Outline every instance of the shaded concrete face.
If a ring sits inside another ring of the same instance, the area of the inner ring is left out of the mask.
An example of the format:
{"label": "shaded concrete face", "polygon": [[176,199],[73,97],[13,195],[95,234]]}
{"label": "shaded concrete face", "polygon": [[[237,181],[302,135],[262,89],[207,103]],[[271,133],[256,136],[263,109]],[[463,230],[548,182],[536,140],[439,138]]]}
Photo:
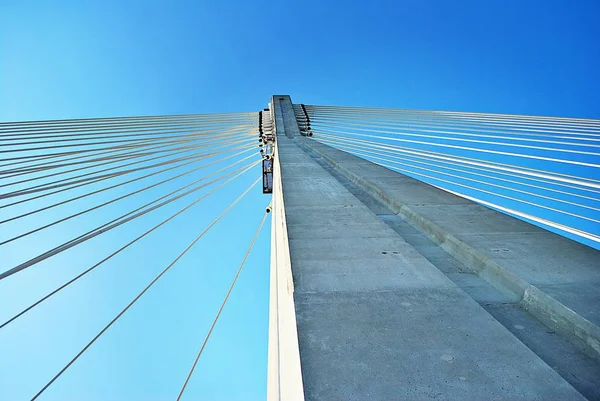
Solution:
{"label": "shaded concrete face", "polygon": [[522,221],[492,210],[441,190],[314,141],[302,141],[302,146],[310,148],[342,173],[413,224],[471,269],[499,289],[511,294],[526,310],[584,350],[590,357],[600,360],[600,296],[598,290],[600,283],[600,252]]}
{"label": "shaded concrete face", "polygon": [[[424,257],[317,163],[295,143],[294,137],[277,136],[294,283],[299,342],[305,393],[308,400],[423,399],[583,399],[580,394]],[[451,204],[451,199],[438,194],[436,198]],[[428,192],[429,188],[416,188],[413,193]]]}
{"label": "shaded concrete face", "polygon": [[429,399],[481,400],[492,399],[520,400],[579,399],[566,382],[533,356],[527,348],[508,333],[464,294],[459,291],[410,289],[401,291],[356,292],[337,292],[296,295],[298,325],[303,375],[307,399],[324,400],[355,400],[378,399],[384,400]]}

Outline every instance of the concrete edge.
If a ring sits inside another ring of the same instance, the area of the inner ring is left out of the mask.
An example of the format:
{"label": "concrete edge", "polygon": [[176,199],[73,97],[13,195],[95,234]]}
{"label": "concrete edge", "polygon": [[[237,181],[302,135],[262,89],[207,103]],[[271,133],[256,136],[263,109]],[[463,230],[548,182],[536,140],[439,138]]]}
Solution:
{"label": "concrete edge", "polygon": [[493,286],[505,294],[513,298],[519,305],[533,316],[568,340],[580,347],[588,356],[600,360],[600,328],[574,311],[531,284],[489,259],[483,254],[454,236],[449,234],[436,224],[425,218],[390,196],[381,188],[341,166],[334,160],[308,144],[308,140],[296,140],[299,146],[317,155],[337,171],[357,185],[374,196],[393,211],[403,217],[408,221],[419,228],[433,241]]}
{"label": "concrete edge", "polygon": [[268,340],[267,389],[267,401],[304,401],[304,389],[302,376],[294,298],[294,287],[292,275],[288,236],[280,166],[276,141],[274,155],[273,172],[272,217],[270,279],[269,319]]}

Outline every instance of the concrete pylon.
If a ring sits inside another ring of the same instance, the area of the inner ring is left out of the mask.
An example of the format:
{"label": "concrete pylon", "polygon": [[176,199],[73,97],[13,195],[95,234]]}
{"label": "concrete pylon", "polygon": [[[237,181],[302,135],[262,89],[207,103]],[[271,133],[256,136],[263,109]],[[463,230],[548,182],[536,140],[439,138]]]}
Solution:
{"label": "concrete pylon", "polygon": [[[531,239],[537,245],[557,246],[556,239],[565,252],[578,252],[578,269],[584,271],[599,253],[559,237],[446,192],[301,136],[289,96],[273,96],[270,107],[275,123],[277,136],[273,196],[273,233],[269,351],[269,400],[416,400],[433,399],[456,400],[577,400],[586,399],[547,362],[545,351],[533,351],[515,335],[515,330],[547,330],[538,315],[547,314],[548,319],[562,318],[555,329],[567,337],[572,329],[568,344],[586,358],[594,358],[595,322],[588,316],[574,312],[571,317],[556,303],[569,308],[531,283],[531,275],[510,271],[501,258],[491,259],[482,247],[496,247],[512,235]],[[510,305],[510,313],[493,312],[487,305]],[[594,376],[597,368],[595,364],[574,367]],[[524,247],[514,242],[506,242],[503,249]],[[469,239],[469,231],[479,235]]]}

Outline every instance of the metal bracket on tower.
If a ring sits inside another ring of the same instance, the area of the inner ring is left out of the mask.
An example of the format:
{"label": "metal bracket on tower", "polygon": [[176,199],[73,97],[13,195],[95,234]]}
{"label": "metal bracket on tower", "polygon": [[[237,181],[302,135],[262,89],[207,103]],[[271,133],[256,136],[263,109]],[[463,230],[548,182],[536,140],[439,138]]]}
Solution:
{"label": "metal bracket on tower", "polygon": [[313,133],[311,129],[310,120],[304,104],[297,105],[293,105],[294,112],[300,132],[302,136],[312,137]]}
{"label": "metal bracket on tower", "polygon": [[261,147],[260,151],[263,158],[262,162],[263,178],[263,194],[271,194],[273,190],[273,162],[275,146],[274,145],[275,140],[273,120],[269,109],[264,110],[259,112],[259,147]]}

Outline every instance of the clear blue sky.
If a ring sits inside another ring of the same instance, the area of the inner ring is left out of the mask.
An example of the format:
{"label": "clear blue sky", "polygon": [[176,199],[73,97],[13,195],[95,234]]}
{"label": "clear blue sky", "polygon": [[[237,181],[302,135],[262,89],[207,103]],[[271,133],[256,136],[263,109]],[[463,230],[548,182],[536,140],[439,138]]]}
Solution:
{"label": "clear blue sky", "polygon": [[[371,106],[600,118],[600,3],[596,1],[430,1],[300,1],[44,1],[0,1],[0,121],[138,115],[256,111],[264,108],[271,94],[290,94],[296,103]],[[136,306],[52,387],[43,399],[158,400],[174,398],[243,251],[219,240],[219,232],[233,233],[231,243],[244,247],[260,218],[266,197],[255,193],[187,261]],[[163,237],[141,252],[132,252],[110,268],[0,333],[0,399],[17,400],[29,398],[121,307],[197,233],[203,222],[199,211],[197,228],[189,221],[177,224],[178,236]],[[188,399],[225,400],[262,400],[266,389],[266,342],[269,237],[263,234],[188,389]],[[81,249],[36,273],[0,285],[0,316],[4,317],[73,274],[76,264],[100,255],[99,248],[119,243],[118,235]],[[0,271],[22,259],[21,248],[0,249]],[[218,210],[249,182],[250,178],[204,207]]]}

